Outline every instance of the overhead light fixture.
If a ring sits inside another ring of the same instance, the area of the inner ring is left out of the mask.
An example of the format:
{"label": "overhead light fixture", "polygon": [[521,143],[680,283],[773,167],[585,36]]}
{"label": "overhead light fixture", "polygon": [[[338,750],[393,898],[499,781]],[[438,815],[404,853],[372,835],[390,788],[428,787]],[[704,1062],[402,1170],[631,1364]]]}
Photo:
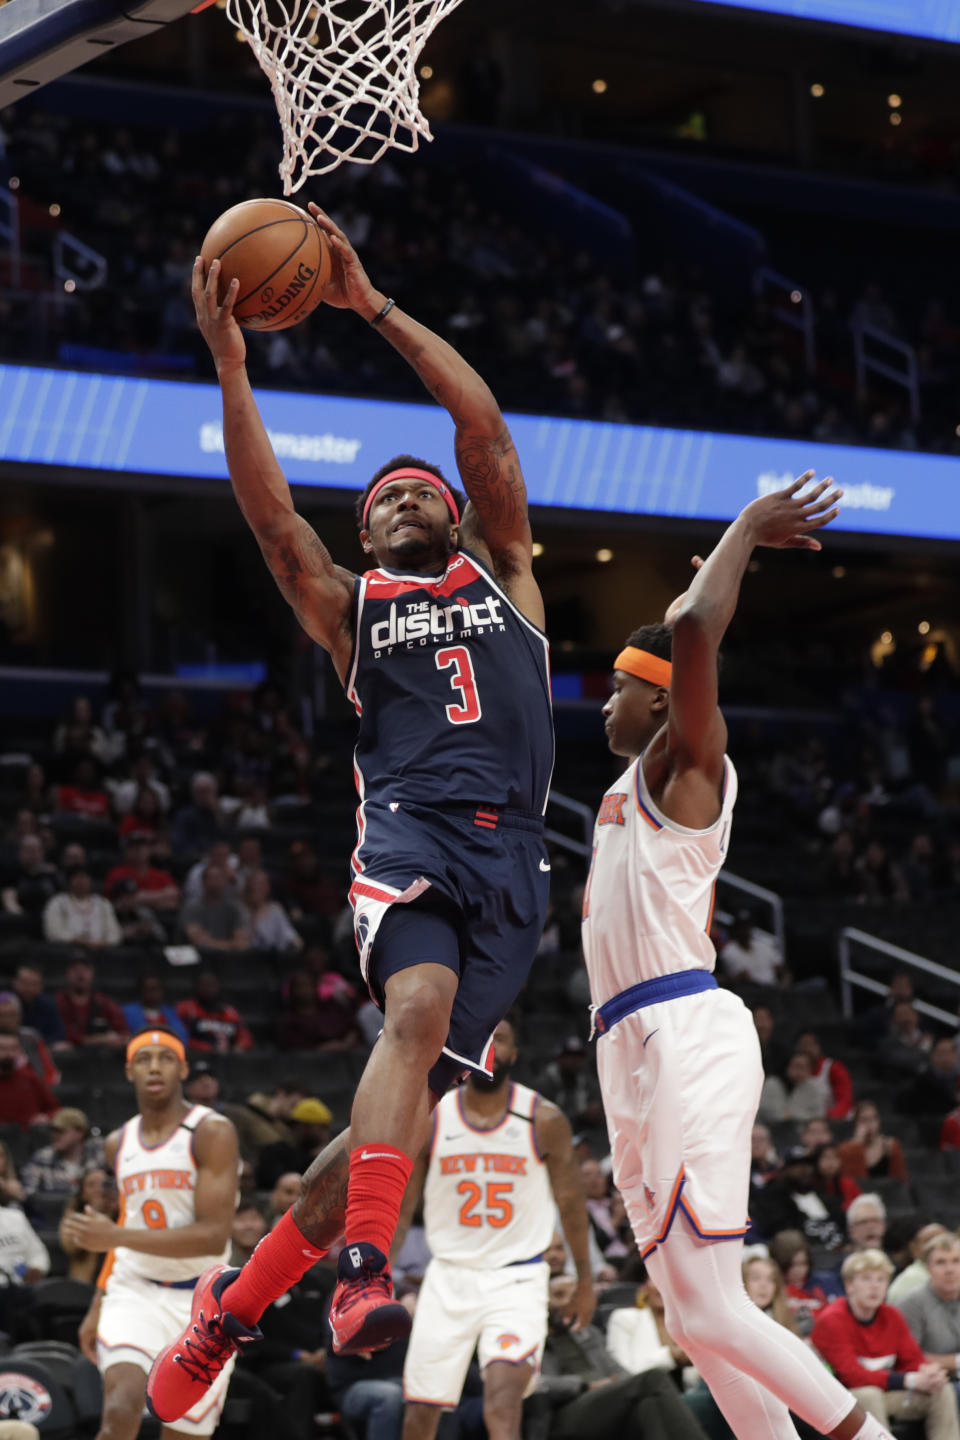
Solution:
{"label": "overhead light fixture", "polygon": [[614,552],[610,549],[606,548],[602,548],[596,551],[595,558],[598,562],[603,564],[608,563],[614,558]]}
{"label": "overhead light fixture", "polygon": [[823,85],[819,83],[813,83],[810,87],[810,93],[812,97],[817,99],[822,98],[825,92],[825,89]]}
{"label": "overhead light fixture", "polygon": [[608,84],[606,80],[601,78],[593,79],[592,86],[591,87],[594,93],[599,95],[607,92],[608,88]]}

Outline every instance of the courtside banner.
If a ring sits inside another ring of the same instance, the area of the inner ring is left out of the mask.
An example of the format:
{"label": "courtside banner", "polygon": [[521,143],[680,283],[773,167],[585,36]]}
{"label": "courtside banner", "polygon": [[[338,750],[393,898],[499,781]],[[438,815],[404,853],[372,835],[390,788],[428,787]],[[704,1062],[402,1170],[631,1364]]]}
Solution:
{"label": "courtside banner", "polygon": [[[960,459],[947,456],[528,415],[508,415],[534,505],[728,522],[749,500],[785,484],[808,468],[833,476],[846,492],[835,530],[960,540]],[[0,365],[0,461],[227,480],[219,394],[216,386]],[[256,397],[281,466],[292,484],[360,490],[372,473],[392,455],[404,450],[436,461],[454,478],[453,425],[440,407],[259,390]]]}
{"label": "courtside banner", "polygon": [[[960,41],[960,5],[957,0],[719,0],[723,5],[781,15],[799,19],[824,21],[848,26],[947,41]],[[700,0],[700,3],[717,3],[717,0]]]}

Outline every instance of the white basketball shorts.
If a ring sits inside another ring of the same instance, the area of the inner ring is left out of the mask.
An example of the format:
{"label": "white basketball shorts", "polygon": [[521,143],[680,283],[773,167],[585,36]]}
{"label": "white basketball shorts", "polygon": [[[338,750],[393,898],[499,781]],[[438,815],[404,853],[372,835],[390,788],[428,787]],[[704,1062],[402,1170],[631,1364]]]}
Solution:
{"label": "white basketball shorts", "polygon": [[751,1014],[736,995],[719,987],[651,1004],[626,1016],[598,1038],[597,1063],[609,1131],[615,1182],[621,1191],[641,1255],[646,1256],[665,1240],[679,1212],[700,1236],[710,1239],[736,1238],[746,1233],[751,1135],[763,1080],[759,1046]]}
{"label": "white basketball shorts", "polygon": [[542,1356],[547,1329],[549,1267],[542,1261],[490,1270],[473,1269],[432,1258],[418,1296],[403,1374],[404,1395],[408,1402],[453,1408],[458,1404],[474,1348],[478,1348],[481,1370],[495,1360],[515,1365],[526,1363],[534,1367],[528,1391],[533,1389]]}
{"label": "white basketball shorts", "polygon": [[[97,1335],[98,1367],[102,1374],[116,1364],[134,1364],[148,1374],[158,1353],[178,1336],[190,1319],[193,1291],[173,1288],[137,1279],[119,1280],[112,1275],[101,1303]],[[218,1426],[235,1360],[233,1356],[195,1407],[176,1422],[174,1429],[196,1436],[211,1436]]]}

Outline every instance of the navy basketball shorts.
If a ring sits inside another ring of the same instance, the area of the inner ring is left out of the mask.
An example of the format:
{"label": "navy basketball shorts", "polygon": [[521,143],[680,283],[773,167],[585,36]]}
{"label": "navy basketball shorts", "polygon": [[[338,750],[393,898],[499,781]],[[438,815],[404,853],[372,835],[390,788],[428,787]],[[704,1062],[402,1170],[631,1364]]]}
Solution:
{"label": "navy basketball shorts", "polygon": [[439,1097],[469,1070],[492,1071],[492,1035],[526,981],[542,934],[549,894],[550,872],[541,817],[522,812],[458,805],[443,811],[404,804],[395,806],[365,803],[361,817],[361,830],[350,897],[362,973],[375,1002],[383,1009],[385,987],[390,976],[420,963],[437,963],[452,969],[459,977],[446,1044],[429,1077],[430,1089]]}

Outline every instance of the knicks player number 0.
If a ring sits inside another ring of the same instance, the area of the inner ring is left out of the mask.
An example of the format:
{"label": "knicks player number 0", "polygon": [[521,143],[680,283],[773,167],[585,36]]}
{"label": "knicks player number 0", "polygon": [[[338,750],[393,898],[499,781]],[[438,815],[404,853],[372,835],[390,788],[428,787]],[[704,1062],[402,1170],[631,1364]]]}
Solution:
{"label": "knicks player number 0", "polygon": [[[485,1185],[466,1179],[457,1186],[457,1194],[465,1198],[459,1213],[459,1225],[476,1229],[485,1223],[494,1228],[504,1228],[512,1221],[514,1212],[512,1200],[513,1182],[489,1182]],[[475,1212],[482,1201],[482,1213]]]}
{"label": "knicks player number 0", "polygon": [[151,1229],[165,1229],[169,1227],[164,1207],[158,1200],[148,1199],[142,1206],[141,1214],[147,1227]]}
{"label": "knicks player number 0", "polygon": [[439,671],[453,669],[450,679],[453,689],[460,692],[462,699],[460,703],[447,705],[445,709],[448,720],[453,724],[466,724],[475,722],[481,718],[481,709],[472,659],[467,648],[463,646],[443,647],[435,653],[435,662]]}

